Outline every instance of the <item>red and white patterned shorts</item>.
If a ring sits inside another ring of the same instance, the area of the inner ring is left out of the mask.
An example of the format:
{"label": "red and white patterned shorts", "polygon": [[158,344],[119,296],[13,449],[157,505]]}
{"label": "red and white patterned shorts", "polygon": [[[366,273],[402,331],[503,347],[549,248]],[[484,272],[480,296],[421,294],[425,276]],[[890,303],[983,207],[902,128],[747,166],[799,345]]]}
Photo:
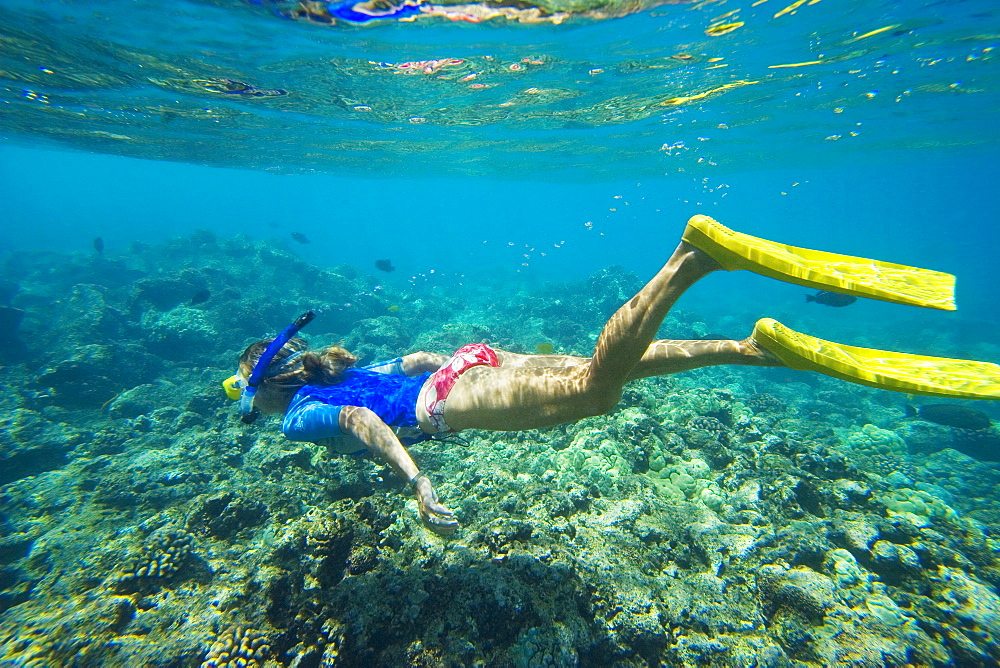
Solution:
{"label": "red and white patterned shorts", "polygon": [[460,375],[470,368],[477,366],[499,367],[500,363],[494,350],[484,343],[464,345],[428,379],[428,385],[423,397],[424,406],[430,422],[437,432],[453,432],[444,419],[444,410],[447,397]]}

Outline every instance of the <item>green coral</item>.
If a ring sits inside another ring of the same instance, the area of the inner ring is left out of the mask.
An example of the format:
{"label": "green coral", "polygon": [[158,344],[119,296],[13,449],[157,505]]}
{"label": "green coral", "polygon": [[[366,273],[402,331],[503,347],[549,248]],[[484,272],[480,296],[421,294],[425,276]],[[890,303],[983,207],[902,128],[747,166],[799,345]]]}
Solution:
{"label": "green coral", "polygon": [[843,448],[854,463],[863,469],[881,476],[888,476],[896,472],[902,472],[908,475],[913,474],[913,467],[908,460],[908,448],[906,442],[897,432],[880,428],[872,424],[866,424],[859,429],[854,428],[842,436]]}
{"label": "green coral", "polygon": [[555,458],[555,462],[559,469],[566,471],[588,472],[592,475],[608,478],[615,478],[631,472],[631,466],[621,455],[618,444],[610,438],[605,430],[591,427],[578,433],[568,447],[558,453]]}
{"label": "green coral", "polygon": [[893,431],[883,429],[871,424],[866,424],[859,430],[853,430],[845,440],[846,445],[857,453],[866,456],[905,456],[907,452],[905,441]]}
{"label": "green coral", "polygon": [[695,416],[713,413],[721,408],[721,402],[710,390],[694,389],[672,394],[665,397],[657,408],[655,417],[663,424],[670,422],[681,424]]}
{"label": "green coral", "polygon": [[720,510],[724,501],[721,489],[711,478],[711,469],[705,461],[699,458],[693,459],[666,466],[656,471],[650,471],[648,475],[660,496],[672,502],[689,501],[699,501],[713,510]]}
{"label": "green coral", "polygon": [[957,512],[950,506],[939,499],[924,491],[907,488],[901,488],[891,492],[883,499],[889,516],[902,518],[907,520],[915,526],[921,527],[929,525],[932,519],[953,520],[958,517]]}

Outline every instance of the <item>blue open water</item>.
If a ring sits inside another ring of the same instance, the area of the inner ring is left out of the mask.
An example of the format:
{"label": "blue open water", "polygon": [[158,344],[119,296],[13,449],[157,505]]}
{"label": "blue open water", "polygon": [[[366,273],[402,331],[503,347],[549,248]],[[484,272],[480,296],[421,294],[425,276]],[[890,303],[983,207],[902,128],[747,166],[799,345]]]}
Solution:
{"label": "blue open water", "polygon": [[[645,276],[656,270],[691,213],[706,213],[737,229],[797,244],[957,271],[963,308],[990,313],[997,209],[992,199],[998,137],[997,10],[991,2],[818,2],[782,14],[774,1],[743,7],[722,3],[668,6],[613,21],[574,20],[559,26],[422,22],[326,27],[293,22],[240,2],[51,3],[20,0],[4,5],[0,19],[10,38],[3,54],[1,186],[9,217],[0,241],[4,248],[87,249],[93,236],[102,236],[112,252],[135,240],[156,241],[199,228],[287,240],[289,231],[306,232],[313,243],[295,250],[321,266],[393,256],[402,274],[466,274],[482,267],[500,267],[530,277],[580,277],[613,262]],[[257,98],[205,90],[221,77],[288,94]],[[390,64],[449,58],[465,62],[427,73],[403,74]],[[711,38],[704,30],[734,8],[743,27]]]}

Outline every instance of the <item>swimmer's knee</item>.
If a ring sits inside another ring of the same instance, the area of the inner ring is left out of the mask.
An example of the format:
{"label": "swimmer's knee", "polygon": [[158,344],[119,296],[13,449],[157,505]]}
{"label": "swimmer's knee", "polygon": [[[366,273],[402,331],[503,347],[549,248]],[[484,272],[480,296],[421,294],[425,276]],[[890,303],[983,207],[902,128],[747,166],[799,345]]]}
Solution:
{"label": "swimmer's knee", "polygon": [[622,389],[593,388],[587,392],[582,402],[582,406],[586,411],[588,416],[597,416],[607,414],[616,408],[621,399],[622,393]]}

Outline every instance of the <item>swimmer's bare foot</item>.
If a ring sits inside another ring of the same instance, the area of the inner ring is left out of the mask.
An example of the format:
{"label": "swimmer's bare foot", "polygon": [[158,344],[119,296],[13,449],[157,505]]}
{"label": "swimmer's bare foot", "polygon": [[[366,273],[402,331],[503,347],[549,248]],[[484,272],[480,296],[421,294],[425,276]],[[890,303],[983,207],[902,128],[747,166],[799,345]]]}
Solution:
{"label": "swimmer's bare foot", "polygon": [[769,351],[761,347],[751,336],[736,342],[742,356],[753,361],[749,362],[750,365],[772,367],[780,367],[785,365],[779,358]]}
{"label": "swimmer's bare foot", "polygon": [[426,527],[439,535],[449,535],[457,531],[459,524],[454,517],[454,512],[439,503],[436,493],[426,476],[420,475],[415,482],[415,490],[420,516]]}
{"label": "swimmer's bare foot", "polygon": [[686,241],[682,240],[674,254],[682,252],[688,254],[684,261],[686,266],[696,270],[699,274],[704,275],[714,271],[720,271],[724,269],[722,265],[703,250]]}

